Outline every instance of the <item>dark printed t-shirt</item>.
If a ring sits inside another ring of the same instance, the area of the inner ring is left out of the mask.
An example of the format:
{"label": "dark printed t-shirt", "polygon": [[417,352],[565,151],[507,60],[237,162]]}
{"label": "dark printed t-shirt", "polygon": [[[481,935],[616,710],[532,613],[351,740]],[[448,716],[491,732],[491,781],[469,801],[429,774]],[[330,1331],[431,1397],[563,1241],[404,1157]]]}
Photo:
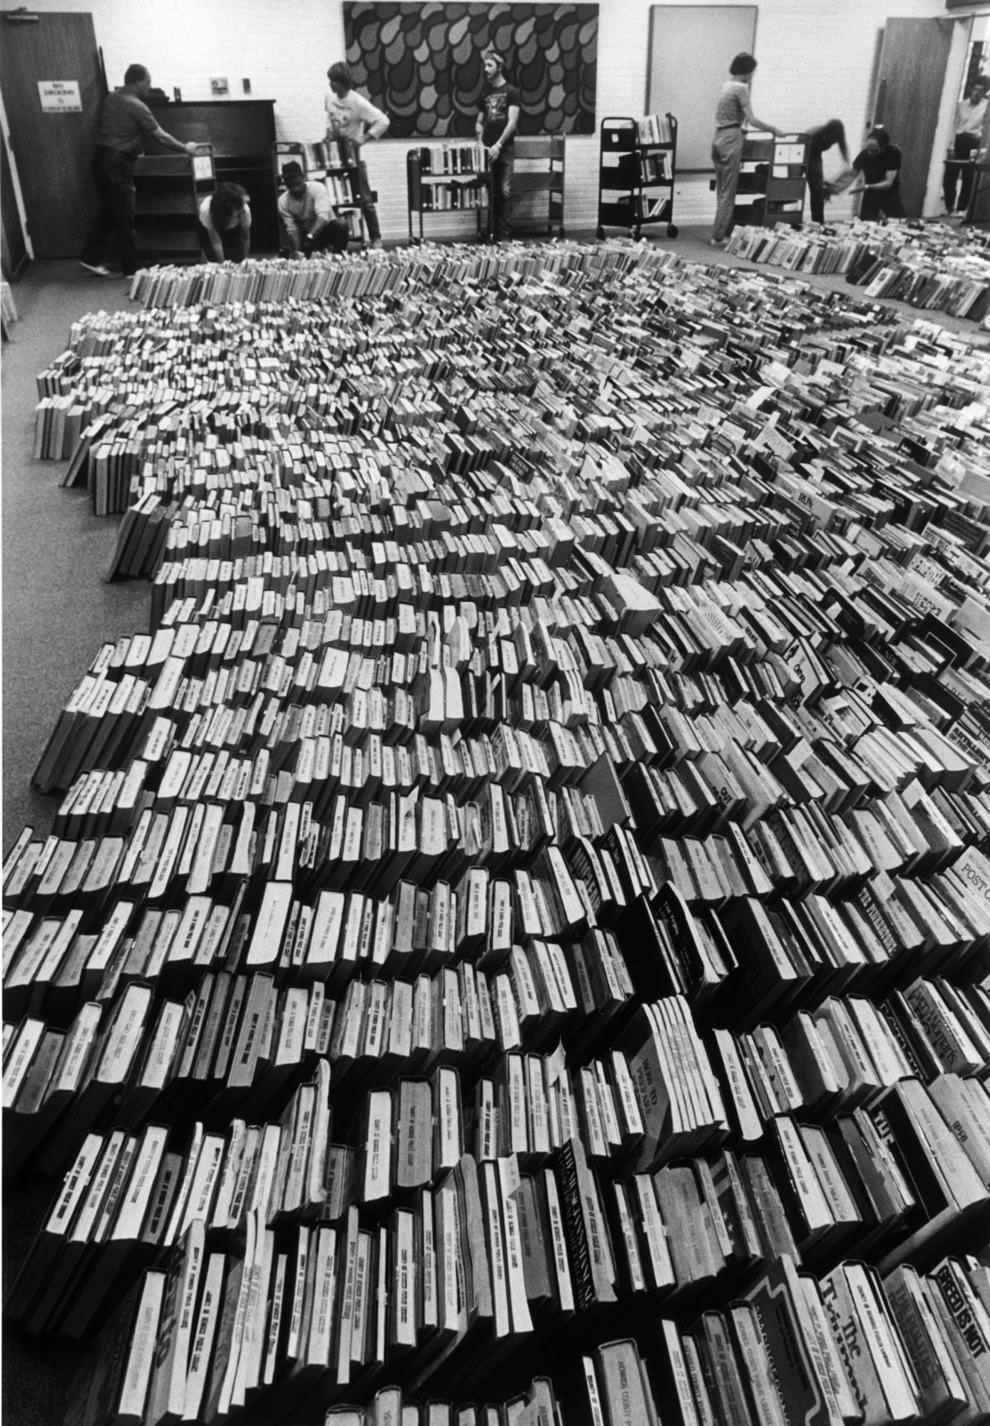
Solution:
{"label": "dark printed t-shirt", "polygon": [[159,129],[158,121],[148,106],[135,95],[128,92],[114,91],[106,96],[95,138],[97,147],[108,147],[134,157],[141,153],[144,145],[144,138]]}
{"label": "dark printed t-shirt", "polygon": [[481,106],[484,121],[482,139],[485,146],[489,147],[499,141],[504,130],[510,105],[519,105],[519,90],[514,86],[508,83],[499,88],[486,88],[482,93]]}

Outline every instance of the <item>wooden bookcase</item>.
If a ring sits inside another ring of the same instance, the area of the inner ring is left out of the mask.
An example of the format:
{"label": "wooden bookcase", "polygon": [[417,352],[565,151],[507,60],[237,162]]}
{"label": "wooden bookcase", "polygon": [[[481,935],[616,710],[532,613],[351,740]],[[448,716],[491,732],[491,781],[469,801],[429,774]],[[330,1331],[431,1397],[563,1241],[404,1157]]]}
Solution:
{"label": "wooden bookcase", "polygon": [[597,222],[597,237],[604,238],[606,228],[626,228],[634,238],[640,237],[643,227],[664,223],[668,237],[676,237],[678,230],[673,221],[674,191],[676,172],[677,121],[672,114],[664,115],[666,137],[661,141],[643,141],[639,122],[633,117],[610,117],[603,119],[600,128],[599,186]]}
{"label": "wooden bookcase", "polygon": [[744,140],[742,160],[734,217],[734,224],[771,226],[782,222],[800,226],[803,217],[807,159],[807,139],[801,134],[778,136],[751,132]]}
{"label": "wooden bookcase", "polygon": [[423,242],[426,224],[435,216],[465,213],[474,213],[476,233],[479,238],[487,236],[490,216],[489,174],[484,166],[484,151],[481,145],[466,141],[462,143],[424,145],[409,150],[407,154],[407,195],[409,242]]}
{"label": "wooden bookcase", "polygon": [[250,195],[252,214],[251,253],[276,253],[279,247],[276,186],[272,165],[272,153],[276,138],[273,100],[252,100],[181,102],[155,107],[154,112],[161,126],[178,139],[211,145],[214,155],[216,183],[233,182],[241,185]]}
{"label": "wooden bookcase", "polygon": [[211,145],[204,144],[195,156],[177,154],[140,156],[134,164],[135,208],[135,242],[139,260],[200,261],[202,256],[197,228],[199,202],[215,189],[215,163]]}

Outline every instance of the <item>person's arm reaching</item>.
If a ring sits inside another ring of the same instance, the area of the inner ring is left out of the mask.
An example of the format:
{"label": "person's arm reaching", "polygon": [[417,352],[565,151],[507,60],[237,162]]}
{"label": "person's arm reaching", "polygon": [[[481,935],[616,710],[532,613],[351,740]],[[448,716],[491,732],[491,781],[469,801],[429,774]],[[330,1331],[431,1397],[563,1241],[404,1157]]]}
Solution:
{"label": "person's arm reaching", "polygon": [[894,185],[898,178],[899,173],[899,169],[896,168],[891,170],[885,171],[883,179],[877,182],[862,185],[865,192],[868,189],[875,191],[885,191],[891,189]]}
{"label": "person's arm reaching", "polygon": [[740,95],[740,100],[744,115],[744,126],[769,133],[779,137],[786,131],[779,129],[773,125],[764,121],[757,117],[751,108],[748,95]]}
{"label": "person's arm reaching", "polygon": [[[860,181],[852,183],[848,188],[850,195],[870,191],[888,191],[893,187],[899,177],[899,166],[889,170],[885,170],[883,179],[870,183],[866,182],[864,171],[854,163],[853,168],[848,171],[854,180],[857,176]],[[840,191],[837,187],[834,191]]]}
{"label": "person's arm reaching", "polygon": [[311,239],[316,239],[320,233],[324,231],[333,219],[333,212],[329,193],[325,185],[318,183],[314,183],[310,185],[311,194],[315,188],[314,198],[315,218],[312,227],[308,235]]}
{"label": "person's arm reaching", "polygon": [[150,136],[158,143],[175,151],[192,155],[196,152],[198,145],[194,142],[188,142],[182,141],[167,133],[163,128],[157,127],[152,131]]}
{"label": "person's arm reaching", "polygon": [[205,234],[211,251],[215,259],[219,262],[224,261],[224,255],[222,241],[213,221],[210,198],[206,197],[200,205],[199,210],[199,222]]}
{"label": "person's arm reaching", "polygon": [[279,217],[283,228],[289,249],[294,253],[299,253],[301,249],[301,237],[300,226],[296,216],[283,201],[287,195],[283,195],[278,204]]}

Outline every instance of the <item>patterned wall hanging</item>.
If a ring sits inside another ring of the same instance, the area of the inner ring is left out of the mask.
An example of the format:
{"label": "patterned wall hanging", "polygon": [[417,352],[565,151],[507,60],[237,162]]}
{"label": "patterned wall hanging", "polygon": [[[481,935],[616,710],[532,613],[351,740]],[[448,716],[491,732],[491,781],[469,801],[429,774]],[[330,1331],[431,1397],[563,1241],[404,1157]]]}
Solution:
{"label": "patterned wall hanging", "polygon": [[359,90],[391,116],[390,138],[472,137],[483,80],[482,52],[491,43],[506,57],[506,77],[520,89],[520,134],[594,134],[598,23],[598,4],[465,3],[374,3],[370,0],[344,0],[346,56]]}

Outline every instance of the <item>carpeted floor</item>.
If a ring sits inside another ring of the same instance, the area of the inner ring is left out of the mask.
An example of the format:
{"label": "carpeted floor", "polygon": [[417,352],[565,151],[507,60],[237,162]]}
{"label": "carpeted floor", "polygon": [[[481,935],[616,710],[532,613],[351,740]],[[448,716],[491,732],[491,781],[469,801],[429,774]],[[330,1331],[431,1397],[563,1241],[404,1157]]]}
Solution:
{"label": "carpeted floor", "polygon": [[26,823],[47,832],[57,799],[42,798],[30,790],[30,778],[57,712],[80,679],[101,642],[147,626],[147,589],[140,583],[109,585],[102,579],[114,544],[115,522],[93,517],[85,490],[65,490],[57,484],[63,464],[32,459],[37,373],[67,346],[70,324],[86,311],[130,306],[123,281],[88,277],[73,263],[40,263],[12,290],[19,317],[10,326],[3,350],[2,592],[3,596],[3,847],[7,850]]}

